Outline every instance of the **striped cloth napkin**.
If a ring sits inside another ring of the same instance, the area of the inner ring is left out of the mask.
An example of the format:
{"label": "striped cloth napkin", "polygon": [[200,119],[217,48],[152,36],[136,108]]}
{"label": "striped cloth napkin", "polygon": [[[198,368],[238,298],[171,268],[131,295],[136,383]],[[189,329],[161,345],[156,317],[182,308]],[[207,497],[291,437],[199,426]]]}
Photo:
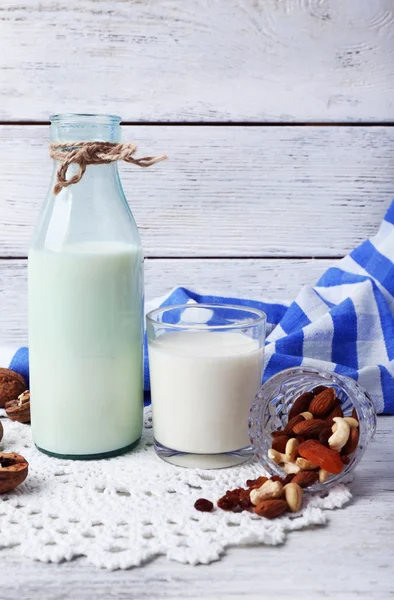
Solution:
{"label": "striped cloth napkin", "polygon": [[[364,242],[347,256],[326,271],[315,286],[305,286],[291,305],[267,303],[258,300],[206,295],[180,287],[173,290],[168,296],[150,303],[149,309],[160,306],[190,303],[226,303],[259,308],[267,314],[267,334],[265,368],[263,381],[285,368],[303,365],[323,368],[355,378],[369,393],[373,399],[378,413],[394,414],[394,201],[375,236]],[[26,348],[20,348],[12,360],[9,367],[28,376],[28,353]],[[149,366],[145,349],[145,390],[149,390]]]}

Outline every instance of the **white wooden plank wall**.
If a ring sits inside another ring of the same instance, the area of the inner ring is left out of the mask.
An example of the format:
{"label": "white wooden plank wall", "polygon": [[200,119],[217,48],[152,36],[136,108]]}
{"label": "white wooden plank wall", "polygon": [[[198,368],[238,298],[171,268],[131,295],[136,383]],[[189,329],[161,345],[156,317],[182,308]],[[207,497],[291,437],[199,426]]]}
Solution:
{"label": "white wooden plank wall", "polygon": [[52,111],[117,111],[128,121],[319,121],[391,121],[394,109],[394,63],[393,59],[394,7],[392,0],[144,0],[68,0],[3,0],[0,4],[0,37],[3,50],[0,56],[0,120],[45,120]]}
{"label": "white wooden plank wall", "polygon": [[161,295],[177,284],[272,300],[292,300],[304,283],[313,283],[326,268],[375,231],[390,202],[394,187],[394,3],[390,0],[191,0],[108,1],[104,0],[56,1],[21,0],[0,3],[0,344],[26,342],[26,254],[33,226],[48,186],[51,167],[47,152],[49,114],[62,111],[119,113],[125,121],[124,139],[137,141],[141,153],[167,152],[171,160],[146,171],[122,165],[122,180],[142,235],[147,258],[146,297]]}

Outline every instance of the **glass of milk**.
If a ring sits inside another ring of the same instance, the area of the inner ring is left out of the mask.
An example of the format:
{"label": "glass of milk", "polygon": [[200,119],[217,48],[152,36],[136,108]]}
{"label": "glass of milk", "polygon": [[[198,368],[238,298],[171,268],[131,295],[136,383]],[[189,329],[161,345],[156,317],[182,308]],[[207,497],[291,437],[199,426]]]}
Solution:
{"label": "glass of milk", "polygon": [[[137,444],[142,432],[143,406],[143,255],[138,230],[122,189],[116,163],[88,165],[80,182],[65,188],[56,195],[52,193],[59,164],[55,163],[49,192],[41,212],[29,250],[28,268],[29,286],[29,349],[32,433],[35,444],[42,451],[52,456],[79,459],[103,458],[123,453]],[[116,142],[120,140],[120,117],[108,115],[88,115],[67,114],[51,117],[51,140],[58,142],[68,142],[71,151],[81,141],[101,141]],[[71,164],[67,177],[71,177],[78,168]]]}
{"label": "glass of milk", "polygon": [[241,464],[253,456],[248,433],[248,417],[252,402],[261,384],[264,354],[266,315],[258,309],[227,305],[191,304],[178,306],[164,307],[147,314],[147,328],[155,451],[161,458],[176,465],[203,468],[219,468]]}

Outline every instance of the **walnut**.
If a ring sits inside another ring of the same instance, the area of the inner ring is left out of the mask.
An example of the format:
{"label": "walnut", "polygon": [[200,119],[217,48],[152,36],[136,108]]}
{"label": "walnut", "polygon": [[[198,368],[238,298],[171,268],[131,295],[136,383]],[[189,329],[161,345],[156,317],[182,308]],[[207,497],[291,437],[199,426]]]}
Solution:
{"label": "walnut", "polygon": [[29,390],[27,390],[19,395],[16,399],[8,401],[5,406],[5,408],[7,415],[11,420],[16,421],[22,423],[30,423],[30,394]]}
{"label": "walnut", "polygon": [[0,408],[4,408],[5,403],[16,398],[27,388],[26,382],[23,376],[16,372],[9,369],[4,368],[0,368]]}
{"label": "walnut", "polygon": [[28,472],[28,464],[24,457],[15,453],[0,453],[0,494],[6,493],[14,489],[22,483],[26,479]]}

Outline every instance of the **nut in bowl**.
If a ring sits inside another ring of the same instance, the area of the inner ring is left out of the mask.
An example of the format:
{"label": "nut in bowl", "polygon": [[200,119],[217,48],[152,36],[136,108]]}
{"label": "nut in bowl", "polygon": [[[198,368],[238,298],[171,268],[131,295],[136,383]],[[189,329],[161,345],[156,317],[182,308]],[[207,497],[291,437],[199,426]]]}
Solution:
{"label": "nut in bowl", "polygon": [[309,491],[318,491],[338,483],[347,481],[350,474],[358,464],[376,429],[376,412],[372,401],[366,391],[353,380],[338,374],[308,367],[294,367],[280,372],[265,382],[258,393],[252,406],[249,422],[250,437],[256,454],[263,465],[271,474],[291,477],[293,481]]}

